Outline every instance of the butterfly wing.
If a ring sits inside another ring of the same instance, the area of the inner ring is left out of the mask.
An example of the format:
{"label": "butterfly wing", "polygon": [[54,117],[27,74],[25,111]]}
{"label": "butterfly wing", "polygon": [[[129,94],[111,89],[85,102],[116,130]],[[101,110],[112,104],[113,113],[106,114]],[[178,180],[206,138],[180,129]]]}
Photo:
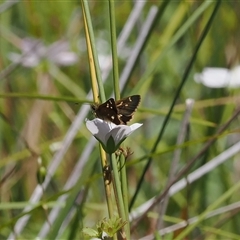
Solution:
{"label": "butterfly wing", "polygon": [[111,98],[104,103],[98,106],[91,105],[94,112],[95,116],[106,121],[108,121],[112,122],[117,125],[121,124],[121,122],[118,118],[118,113],[117,108],[115,102],[113,98]]}
{"label": "butterfly wing", "polygon": [[118,116],[122,124],[125,124],[132,119],[133,115],[133,114],[137,108],[139,104],[141,99],[140,95],[134,95],[123,99],[116,101],[116,105]]}
{"label": "butterfly wing", "polygon": [[122,124],[127,124],[127,122],[131,120],[133,116],[133,114],[137,108],[141,99],[140,95],[134,95],[122,99],[115,102],[113,98],[111,98],[104,103],[100,105],[96,106],[97,105],[92,105],[92,109],[94,112],[95,116],[106,121],[108,121],[112,122],[117,125]]}

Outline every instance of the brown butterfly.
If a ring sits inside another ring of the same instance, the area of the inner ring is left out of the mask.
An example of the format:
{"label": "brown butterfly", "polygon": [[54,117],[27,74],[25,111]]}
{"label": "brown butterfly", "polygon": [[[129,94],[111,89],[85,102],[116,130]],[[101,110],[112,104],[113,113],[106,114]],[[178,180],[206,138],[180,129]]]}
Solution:
{"label": "brown butterfly", "polygon": [[112,98],[111,98],[104,103],[99,105],[91,105],[92,110],[93,110],[96,117],[104,120],[112,122],[117,125],[123,124],[124,125],[133,118],[133,115],[138,106],[141,99],[140,95],[133,95],[116,101]]}

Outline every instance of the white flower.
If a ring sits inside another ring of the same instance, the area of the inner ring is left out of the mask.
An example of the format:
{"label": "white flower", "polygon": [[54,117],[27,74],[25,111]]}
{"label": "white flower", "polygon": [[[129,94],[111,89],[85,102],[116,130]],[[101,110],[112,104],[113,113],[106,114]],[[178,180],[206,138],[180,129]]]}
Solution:
{"label": "white flower", "polygon": [[92,120],[86,120],[86,125],[88,129],[94,136],[102,145],[104,149],[107,153],[114,153],[118,148],[123,141],[133,132],[141,126],[143,125],[139,123],[136,123],[129,126],[125,125],[116,125],[113,123],[104,121],[98,118],[96,118]]}
{"label": "white flower", "polygon": [[49,61],[53,62],[58,65],[63,66],[67,66],[72,65],[76,62],[78,58],[76,53],[70,51],[69,48],[69,44],[67,41],[61,40],[52,44],[48,47],[46,57]]}
{"label": "white flower", "polygon": [[227,87],[232,88],[236,88],[240,87],[240,66],[236,66],[236,67],[230,70],[226,68],[204,68],[202,72],[203,73],[196,73],[194,76],[194,80],[199,83],[201,83],[206,86],[210,88],[222,88]]}
{"label": "white flower", "polygon": [[43,59],[47,59],[47,60],[56,64],[56,65],[63,66],[68,66],[74,64],[77,60],[77,55],[69,50],[69,44],[67,41],[63,40],[57,41],[55,42],[51,45],[47,47],[43,45],[43,43],[39,40],[34,39],[30,38],[23,38],[21,44],[21,48],[22,54],[13,53],[13,52],[8,54],[9,59],[14,62],[17,63],[21,64],[25,67],[29,67],[31,68],[37,66]]}

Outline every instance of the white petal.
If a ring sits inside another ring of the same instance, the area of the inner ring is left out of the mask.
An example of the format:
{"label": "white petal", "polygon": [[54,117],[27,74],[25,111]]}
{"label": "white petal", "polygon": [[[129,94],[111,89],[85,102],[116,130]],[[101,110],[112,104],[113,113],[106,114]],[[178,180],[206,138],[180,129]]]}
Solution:
{"label": "white petal", "polygon": [[53,55],[58,54],[56,53],[62,52],[69,51],[69,45],[68,41],[64,40],[61,40],[57,41],[53,43],[49,46],[48,47],[48,54]]}
{"label": "white petal", "polygon": [[227,85],[231,88],[236,88],[240,87],[240,66],[238,66],[234,68],[230,71],[230,76],[229,85]]}
{"label": "white petal", "polygon": [[206,86],[212,88],[219,88],[226,87],[228,84],[231,75],[229,70],[225,68],[204,68],[203,72],[199,74],[195,74],[194,76],[194,80],[199,83],[201,83]]}
{"label": "white petal", "polygon": [[123,125],[119,125],[117,126],[110,131],[106,136],[106,140],[111,136],[113,137],[116,147],[120,142],[120,141],[124,139],[129,135],[130,135],[131,131],[131,128],[129,126]]}
{"label": "white petal", "polygon": [[116,126],[114,123],[113,125],[107,122],[102,120],[103,119],[96,118],[92,120],[93,123],[94,121],[94,123],[98,128],[101,133],[104,133],[105,136],[110,130]]}
{"label": "white petal", "polygon": [[99,130],[95,123],[92,121],[87,120],[86,123],[86,125],[89,131],[94,135],[98,133],[99,131]]}
{"label": "white petal", "polygon": [[21,49],[23,53],[35,52],[37,54],[41,52],[42,54],[42,51],[46,52],[46,50],[44,46],[41,41],[41,40],[30,38],[26,38],[22,39],[21,45]]}
{"label": "white petal", "polygon": [[126,138],[133,132],[137,129],[143,125],[139,123],[136,123],[129,126],[125,125],[119,125],[115,126],[115,128],[111,130],[111,132],[105,137],[108,138],[111,136],[113,137],[116,145],[117,145],[123,140]]}
{"label": "white petal", "polygon": [[78,59],[77,55],[73,52],[69,50],[69,43],[65,40],[61,40],[56,42],[55,42],[48,47],[47,58],[51,61],[57,64],[57,65],[68,66],[73,64],[76,63],[77,59]]}
{"label": "white petal", "polygon": [[134,131],[143,125],[142,123],[135,123],[131,125],[130,126],[132,133]]}
{"label": "white petal", "polygon": [[26,57],[27,59],[30,56],[32,56],[36,58],[40,59],[46,56],[47,50],[47,49],[40,40],[29,38],[24,38],[22,42],[21,48],[22,52]]}
{"label": "white petal", "polygon": [[75,53],[71,52],[60,52],[55,55],[49,56],[49,59],[58,65],[66,66],[73,65],[78,59],[77,55]]}
{"label": "white petal", "polygon": [[109,133],[111,129],[111,125],[110,125],[106,122],[98,118],[96,118],[90,121],[88,120],[86,121],[86,125],[89,131],[98,139],[105,145],[106,145],[106,134]]}
{"label": "white petal", "polygon": [[30,54],[23,57],[22,55],[14,53],[9,53],[8,57],[12,62],[21,64],[25,67],[34,67],[38,65],[40,60],[38,56],[34,54]]}
{"label": "white petal", "polygon": [[38,65],[40,61],[40,58],[36,55],[31,55],[24,57],[22,61],[22,65],[25,67],[34,67]]}

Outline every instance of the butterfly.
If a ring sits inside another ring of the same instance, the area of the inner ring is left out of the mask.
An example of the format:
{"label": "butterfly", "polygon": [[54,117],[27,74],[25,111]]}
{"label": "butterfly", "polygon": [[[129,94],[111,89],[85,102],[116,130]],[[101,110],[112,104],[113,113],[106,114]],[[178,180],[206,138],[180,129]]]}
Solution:
{"label": "butterfly", "polygon": [[139,104],[141,99],[140,95],[134,95],[116,101],[112,98],[111,98],[104,103],[99,105],[91,105],[91,107],[96,117],[104,120],[112,122],[117,125],[123,124],[124,125],[133,118],[134,113],[137,108]]}

